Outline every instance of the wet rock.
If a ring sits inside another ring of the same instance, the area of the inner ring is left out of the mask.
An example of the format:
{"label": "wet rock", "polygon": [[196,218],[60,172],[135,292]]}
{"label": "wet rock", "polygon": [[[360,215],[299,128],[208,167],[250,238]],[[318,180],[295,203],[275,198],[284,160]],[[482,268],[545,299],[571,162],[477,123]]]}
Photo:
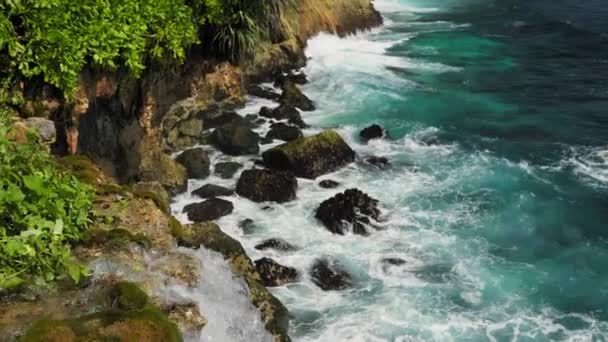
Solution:
{"label": "wet rock", "polygon": [[315,109],[314,103],[305,95],[301,91],[294,82],[290,81],[285,81],[282,87],[283,92],[280,97],[279,102],[283,105],[291,106],[296,107],[304,111],[314,111]]}
{"label": "wet rock", "polygon": [[223,187],[218,185],[211,184],[207,184],[193,191],[193,194],[202,198],[211,198],[225,196],[230,196],[234,194],[234,190]]}
{"label": "wet rock", "polygon": [[125,310],[139,310],[143,308],[148,302],[148,297],[146,293],[141,290],[138,286],[132,283],[128,282],[118,282],[110,292],[110,296],[114,305],[120,309]]}
{"label": "wet rock", "polygon": [[212,198],[203,202],[190,204],[185,207],[184,210],[190,220],[194,222],[211,221],[216,220],[233,212],[234,207],[232,203],[228,201],[216,198]]}
{"label": "wet rock", "polygon": [[396,266],[400,266],[406,264],[406,261],[403,259],[399,258],[387,257],[389,258],[384,258],[382,259],[382,263],[389,265]]}
{"label": "wet rock", "polygon": [[271,126],[271,130],[267,133],[266,138],[281,140],[286,141],[291,141],[299,139],[303,137],[302,131],[297,127],[287,125],[283,123],[276,123]]}
{"label": "wet rock", "polygon": [[280,95],[272,89],[270,88],[264,87],[260,85],[250,85],[247,89],[248,93],[251,95],[258,97],[275,101],[279,101]]}
{"label": "wet rock", "polygon": [[382,157],[373,156],[365,159],[365,162],[370,165],[380,169],[385,169],[390,168],[391,164],[388,158],[384,157]]}
{"label": "wet rock", "polygon": [[357,189],[350,189],[323,202],[316,211],[315,217],[331,232],[337,234],[344,235],[349,224],[352,225],[354,234],[367,235],[368,233],[365,227],[371,224],[370,218],[377,221],[380,215],[380,211],[378,208],[378,201],[374,199]]}
{"label": "wet rock", "polygon": [[241,196],[249,199],[255,202],[259,202],[272,201],[280,203],[291,201],[296,198],[297,181],[295,177],[291,172],[265,169],[252,169],[243,171],[237,185],[236,192]]}
{"label": "wet rock", "polygon": [[332,260],[325,258],[321,259],[317,259],[313,264],[310,274],[312,282],[325,291],[338,290],[344,290],[352,287],[353,285],[352,277],[346,271],[342,269]]}
{"label": "wet rock", "polygon": [[256,114],[247,114],[245,117],[246,120],[256,123],[254,122],[258,119],[258,115]]}
{"label": "wet rock", "polygon": [[328,130],[319,134],[309,137],[299,139],[273,148],[263,153],[263,158],[266,165],[271,168],[275,169],[292,171],[296,176],[306,178],[313,179],[317,177],[337,170],[354,161],[355,157],[355,153],[335,131]]}
{"label": "wet rock", "polygon": [[381,138],[388,136],[386,130],[377,124],[375,124],[370,126],[363,129],[359,134],[361,139],[366,144],[369,140]]}
{"label": "wet rock", "polygon": [[52,120],[47,119],[38,117],[31,117],[25,120],[25,124],[30,128],[36,130],[41,139],[43,143],[47,144],[51,144],[55,142],[57,133],[56,131],[55,124]]}
{"label": "wet rock", "polygon": [[205,149],[201,148],[194,148],[183,151],[176,159],[176,161],[183,165],[186,168],[189,178],[202,179],[207,178],[210,173],[210,162],[209,158],[208,153]]}
{"label": "wet rock", "polygon": [[233,177],[244,165],[240,163],[236,162],[219,162],[221,163],[217,163],[214,167],[214,173],[224,179],[229,179]]}
{"label": "wet rock", "polygon": [[295,125],[301,128],[307,127],[303,120],[299,111],[295,107],[286,105],[281,105],[273,109],[266,107],[262,107],[259,113],[260,116],[265,117],[276,120],[287,120],[291,124]]}
{"label": "wet rock", "polygon": [[298,250],[295,246],[282,239],[275,238],[271,238],[263,241],[255,246],[254,248],[258,250],[262,250],[273,249],[279,251],[286,252]]}
{"label": "wet rock", "polygon": [[298,273],[296,269],[291,267],[284,266],[269,258],[263,258],[255,261],[255,266],[257,271],[260,275],[261,280],[264,285],[272,287],[277,286],[281,286],[286,284],[291,283],[296,281],[298,277]]}
{"label": "wet rock", "polygon": [[246,234],[250,234],[254,232],[256,230],[256,226],[254,221],[253,220],[248,218],[243,220],[238,223],[239,228]]}
{"label": "wet rock", "polygon": [[210,138],[212,145],[224,153],[231,155],[238,155],[257,154],[259,151],[259,135],[246,126],[232,123],[218,128],[213,132]]}
{"label": "wet rock", "polygon": [[174,281],[178,282],[188,287],[193,287],[197,286],[201,278],[201,263],[197,256],[179,251],[172,251],[167,255],[148,264],[151,270],[157,270],[170,277]]}
{"label": "wet rock", "polygon": [[337,188],[340,184],[341,183],[331,180],[327,179],[329,180],[323,180],[318,183],[321,188],[330,189]]}
{"label": "wet rock", "polygon": [[259,118],[255,120],[254,123],[258,125],[261,125],[266,123],[267,122],[266,120],[262,118]]}
{"label": "wet rock", "polygon": [[262,145],[266,145],[271,144],[275,141],[274,140],[272,137],[270,137],[267,135],[260,140],[260,144]]}
{"label": "wet rock", "polygon": [[287,82],[292,82],[296,84],[303,85],[309,82],[308,81],[306,74],[302,71],[295,73],[290,71],[289,73],[285,74],[281,74],[276,77],[275,82],[275,86],[281,87]]}
{"label": "wet rock", "polygon": [[168,317],[172,322],[176,322],[182,331],[190,331],[199,332],[206,326],[207,320],[201,314],[197,304],[192,302],[187,303],[178,303],[163,307],[162,311],[166,313]]}

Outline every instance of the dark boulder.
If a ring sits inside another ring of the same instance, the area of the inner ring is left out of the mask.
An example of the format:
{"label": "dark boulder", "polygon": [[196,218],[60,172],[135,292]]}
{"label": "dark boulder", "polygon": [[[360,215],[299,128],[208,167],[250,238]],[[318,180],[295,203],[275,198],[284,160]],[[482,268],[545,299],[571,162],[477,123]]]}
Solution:
{"label": "dark boulder", "polygon": [[330,189],[336,188],[341,184],[337,182],[332,180],[327,179],[329,180],[323,180],[319,182],[319,185],[321,188]]}
{"label": "dark boulder", "polygon": [[244,165],[240,163],[236,162],[221,162],[214,165],[214,173],[224,179],[229,179],[233,177]]}
{"label": "dark boulder", "polygon": [[264,285],[269,287],[280,286],[297,281],[298,277],[298,273],[295,268],[284,266],[269,258],[263,258],[255,261],[255,265],[256,269],[259,274],[263,284]]}
{"label": "dark boulder", "polygon": [[407,263],[404,259],[391,257],[387,257],[382,259],[382,263],[386,264],[387,265],[397,266],[401,266]]}
{"label": "dark boulder", "polygon": [[368,233],[365,227],[371,224],[370,218],[378,222],[380,214],[378,207],[378,201],[374,199],[357,189],[349,189],[323,202],[316,211],[315,217],[332,233],[343,235],[350,224],[353,228],[354,234],[367,235]]}
{"label": "dark boulder", "polygon": [[283,92],[280,97],[279,102],[283,105],[291,106],[296,107],[304,111],[314,111],[315,109],[314,103],[305,95],[301,91],[294,82],[288,81],[283,84],[282,88]]}
{"label": "dark boulder", "polygon": [[176,159],[176,161],[183,165],[186,169],[189,178],[203,179],[209,176],[210,172],[210,163],[208,153],[202,148],[192,148],[185,151],[179,155]]}
{"label": "dark boulder", "polygon": [[283,123],[276,123],[271,126],[271,130],[267,133],[266,138],[281,140],[289,142],[298,139],[303,138],[303,133],[298,127],[287,125]]}
{"label": "dark boulder", "polygon": [[294,251],[298,248],[294,246],[286,241],[282,239],[273,238],[269,239],[263,241],[255,246],[254,248],[258,250],[262,250],[273,249],[279,251],[285,252]]}
{"label": "dark boulder", "polygon": [[210,138],[212,145],[224,153],[231,155],[238,155],[257,154],[259,151],[259,136],[248,127],[246,126],[233,123],[217,128],[212,134]]}
{"label": "dark boulder", "polygon": [[278,101],[280,97],[280,94],[279,94],[273,90],[273,89],[253,84],[255,85],[251,85],[247,88],[247,92],[251,95],[261,98],[267,99],[275,101]]}
{"label": "dark boulder", "polygon": [[291,172],[265,169],[251,169],[242,172],[237,184],[236,192],[241,196],[249,199],[255,202],[259,202],[272,201],[280,203],[291,201],[296,198],[297,181],[295,177]]}
{"label": "dark boulder", "polygon": [[276,77],[275,82],[275,86],[280,87],[281,87],[287,82],[292,82],[296,84],[303,85],[309,82],[308,81],[306,74],[301,71],[297,73],[291,72],[290,72],[286,74],[281,74],[277,76]]}
{"label": "dark boulder", "polygon": [[223,187],[218,185],[211,184],[207,184],[193,191],[193,194],[202,198],[211,198],[223,196],[230,196],[234,194],[234,190]]}
{"label": "dark boulder", "polygon": [[325,291],[336,290],[344,290],[352,287],[353,285],[352,277],[346,271],[342,269],[331,260],[325,258],[316,260],[313,265],[310,274],[312,282]]}
{"label": "dark boulder", "polygon": [[366,143],[370,140],[375,139],[382,138],[387,136],[387,133],[385,129],[380,126],[376,124],[370,126],[363,129],[359,134],[361,139],[364,143]]}
{"label": "dark boulder", "polygon": [[309,137],[298,139],[271,149],[262,154],[266,166],[282,170],[290,170],[299,177],[313,179],[317,177],[337,170],[354,161],[355,157],[355,153],[335,131],[328,130],[319,134]]}
{"label": "dark boulder", "polygon": [[184,212],[187,213],[188,219],[194,222],[212,221],[220,218],[229,214],[233,211],[234,207],[232,203],[228,201],[216,198],[212,198],[203,202],[195,203],[188,205],[184,208]]}
{"label": "dark boulder", "polygon": [[254,232],[257,228],[256,224],[255,223],[252,219],[247,218],[247,219],[242,220],[238,223],[238,227],[245,233],[243,234],[250,234]]}

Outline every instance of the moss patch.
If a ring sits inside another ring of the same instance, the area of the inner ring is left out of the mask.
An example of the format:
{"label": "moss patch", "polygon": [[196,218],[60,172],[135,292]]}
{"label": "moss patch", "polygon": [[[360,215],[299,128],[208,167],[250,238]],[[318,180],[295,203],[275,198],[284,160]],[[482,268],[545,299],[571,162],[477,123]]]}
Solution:
{"label": "moss patch", "polygon": [[135,243],[146,249],[150,248],[152,244],[150,240],[147,237],[140,233],[134,234],[124,229],[114,229],[110,230],[94,229],[86,232],[82,242],[83,246],[102,245],[112,248],[123,248],[127,246],[131,243]]}
{"label": "moss patch", "polygon": [[114,286],[114,287],[111,291],[110,295],[113,303],[116,303],[120,309],[125,310],[136,310],[143,309],[148,302],[148,297],[146,293],[142,291],[139,287],[133,283],[127,282],[120,282]]}

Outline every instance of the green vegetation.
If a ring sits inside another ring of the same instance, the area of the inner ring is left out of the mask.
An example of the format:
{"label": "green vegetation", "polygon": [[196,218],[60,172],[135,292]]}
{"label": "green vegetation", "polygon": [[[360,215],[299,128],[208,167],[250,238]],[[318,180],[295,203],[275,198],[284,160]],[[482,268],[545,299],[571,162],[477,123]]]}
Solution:
{"label": "green vegetation", "polygon": [[277,37],[276,23],[283,7],[294,0],[65,0],[7,0],[0,2],[0,67],[4,56],[8,55],[9,65],[14,75],[29,78],[39,78],[63,91],[68,96],[76,87],[79,73],[88,65],[111,70],[126,69],[137,77],[153,62],[182,62],[190,46],[201,43],[210,50],[235,60],[250,54],[258,41]]}
{"label": "green vegetation", "polygon": [[70,174],[59,171],[54,161],[36,141],[33,133],[29,143],[21,144],[12,143],[7,138],[9,122],[8,114],[0,108],[0,288],[9,288],[17,286],[30,277],[38,283],[51,281],[64,274],[68,274],[76,283],[85,272],[81,265],[71,259],[69,244],[80,240],[89,222],[89,214],[92,203],[93,190]]}

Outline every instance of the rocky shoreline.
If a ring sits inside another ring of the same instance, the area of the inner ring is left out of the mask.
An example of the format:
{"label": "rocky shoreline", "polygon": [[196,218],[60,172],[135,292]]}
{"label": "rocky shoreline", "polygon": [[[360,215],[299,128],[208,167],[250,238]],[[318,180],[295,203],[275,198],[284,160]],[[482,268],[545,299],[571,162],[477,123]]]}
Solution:
{"label": "rocky shoreline", "polygon": [[[288,341],[289,314],[285,307],[265,287],[281,285],[299,278],[297,270],[282,266],[270,259],[251,260],[240,243],[223,232],[213,221],[232,212],[234,207],[225,197],[237,195],[255,202],[289,202],[297,198],[297,176],[312,179],[355,161],[355,154],[336,132],[328,131],[306,138],[301,129],[307,127],[298,110],[314,110],[314,103],[297,88],[307,80],[303,73],[291,71],[303,65],[305,41],[317,32],[327,31],[343,35],[380,24],[381,19],[368,0],[358,0],[348,3],[324,1],[320,4],[304,1],[288,22],[300,22],[299,26],[286,25],[287,38],[283,43],[261,47],[253,65],[240,68],[194,54],[181,71],[153,69],[138,82],[120,74],[89,70],[84,73],[74,100],[63,103],[43,88],[33,91],[24,108],[28,116],[44,117],[42,124],[31,119],[16,122],[12,134],[18,139],[28,127],[47,126],[51,117],[57,130],[45,141],[53,152],[68,155],[57,160],[61,166],[95,188],[94,218],[85,241],[74,248],[75,257],[90,267],[92,275],[76,285],[68,280],[51,289],[33,286],[0,296],[0,340],[12,341],[20,336],[28,341],[78,341],[81,337],[122,339],[135,336],[135,340],[177,341],[184,336],[197,336],[211,318],[206,316],[205,308],[192,301],[175,299],[164,292],[167,286],[194,289],[204,275],[203,265],[195,250],[201,246],[222,255],[232,270],[247,285],[250,302],[260,311],[263,325],[276,341]],[[233,189],[210,184],[193,192],[202,200],[186,209],[185,214],[192,224],[183,224],[171,214],[171,197],[188,190],[188,179],[203,179],[212,174],[227,179],[238,179]],[[351,280],[329,260],[319,260],[311,273],[322,289],[343,289]],[[374,205],[346,193],[346,200],[338,199],[343,209],[342,216],[326,218],[334,226],[343,219],[358,224],[371,222],[352,213],[357,209]],[[277,108],[262,108],[258,114],[242,116],[234,111],[245,103],[248,94],[279,102]],[[261,243],[260,250],[298,248],[278,238]],[[215,161],[225,156],[251,156],[253,166],[231,161],[211,164],[210,154]],[[263,81],[272,81],[281,92],[267,86]],[[267,149],[275,141],[286,141],[283,145]]]}

